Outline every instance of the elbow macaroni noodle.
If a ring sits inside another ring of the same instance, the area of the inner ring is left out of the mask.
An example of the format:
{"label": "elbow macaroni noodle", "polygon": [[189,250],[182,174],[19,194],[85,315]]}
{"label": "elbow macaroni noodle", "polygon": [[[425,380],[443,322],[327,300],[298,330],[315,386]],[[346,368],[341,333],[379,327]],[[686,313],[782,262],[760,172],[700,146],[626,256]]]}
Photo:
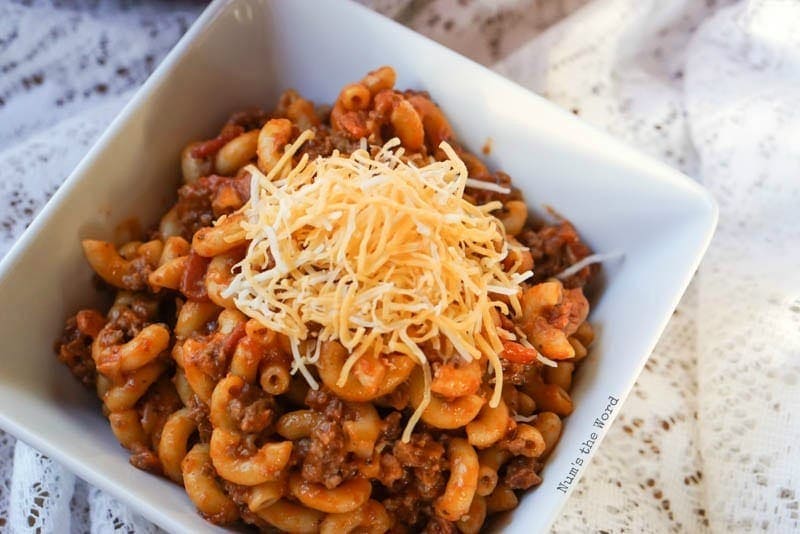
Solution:
{"label": "elbow macaroni noodle", "polygon": [[[81,243],[90,267],[117,296],[107,314],[84,309],[68,322],[58,348],[59,356],[84,383],[95,387],[116,438],[131,452],[131,463],[180,483],[203,517],[219,525],[244,521],[262,529],[328,533],[416,531],[446,524],[465,534],[480,532],[491,515],[516,507],[519,492],[539,482],[538,473],[561,436],[562,420],[574,410],[569,393],[575,372],[593,340],[593,330],[586,320],[590,307],[582,291],[593,266],[562,282],[536,270],[565,268],[589,254],[567,222],[537,228],[517,191],[506,192],[507,176],[489,171],[479,158],[460,147],[442,110],[423,92],[394,90],[395,70],[384,66],[343,88],[329,112],[321,111],[293,90],[285,91],[272,115],[254,109],[235,114],[215,139],[188,143],[181,153],[182,184],[177,201],[146,240],[117,245],[88,238]],[[537,278],[520,286],[521,313],[495,314],[495,324],[513,335],[503,342],[502,376],[485,359],[463,358],[446,339],[429,344],[430,377],[408,354],[364,355],[354,360],[342,344],[332,339],[318,344],[291,340],[241,313],[226,292],[248,247],[239,212],[250,196],[247,166],[254,163],[265,175],[277,165],[287,147],[307,128],[316,133],[293,158],[325,156],[398,138],[410,162],[445,157],[438,145],[447,140],[466,164],[472,180],[490,183],[487,189],[468,185],[467,197],[478,204],[498,199],[504,207],[496,212],[511,246],[504,269],[533,270]],[[311,388],[292,363],[295,350],[306,356],[307,372],[320,389]],[[421,423],[402,441],[401,429],[420,405]],[[498,375],[503,377],[503,393],[499,403],[489,403]]]}

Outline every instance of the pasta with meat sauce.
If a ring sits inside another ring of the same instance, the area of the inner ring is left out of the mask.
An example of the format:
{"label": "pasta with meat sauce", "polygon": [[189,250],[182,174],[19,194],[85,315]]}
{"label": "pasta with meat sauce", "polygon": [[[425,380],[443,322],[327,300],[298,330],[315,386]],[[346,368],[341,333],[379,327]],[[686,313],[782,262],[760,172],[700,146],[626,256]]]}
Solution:
{"label": "pasta with meat sauce", "polygon": [[84,308],[68,319],[55,351],[81,383],[95,389],[114,433],[136,466],[180,483],[201,514],[215,524],[247,523],[263,531],[312,532],[479,532],[494,514],[516,507],[520,493],[539,484],[542,465],[559,440],[563,418],[572,413],[571,380],[594,338],[584,289],[598,268],[585,260],[592,254],[567,220],[535,221],[507,174],[490,171],[479,158],[459,145],[444,114],[425,92],[395,90],[395,70],[385,66],[344,87],[331,108],[321,108],[289,89],[270,113],[255,108],[234,114],[214,138],[189,143],[181,153],[182,182],[174,205],[142,240],[120,244],[88,239],[81,243],[90,266],[115,299],[107,312]]}

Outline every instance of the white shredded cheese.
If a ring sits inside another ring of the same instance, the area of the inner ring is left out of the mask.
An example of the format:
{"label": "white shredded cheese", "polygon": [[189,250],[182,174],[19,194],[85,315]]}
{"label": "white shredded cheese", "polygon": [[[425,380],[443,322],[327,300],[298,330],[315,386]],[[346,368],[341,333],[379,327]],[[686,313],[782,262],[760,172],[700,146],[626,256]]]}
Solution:
{"label": "white shredded cheese", "polygon": [[555,276],[558,280],[564,280],[574,275],[587,266],[598,263],[621,257],[624,257],[624,253],[619,251],[603,254],[601,253],[592,254],[580,260]]}
{"label": "white shredded cheese", "polygon": [[[533,273],[505,272],[502,264],[509,250],[502,223],[490,213],[500,207],[499,201],[477,206],[462,198],[467,185],[504,193],[509,191],[495,184],[468,179],[466,167],[447,143],[440,146],[449,159],[417,166],[401,158],[403,152],[395,138],[371,155],[364,146],[347,157],[336,154],[311,160],[305,156],[289,170],[293,155],[313,134],[307,130],[288,149],[266,177],[254,166],[246,167],[251,177],[251,198],[243,208],[242,228],[250,242],[245,256],[224,295],[232,297],[238,309],[272,329],[288,336],[292,342],[293,370],[300,372],[314,389],[318,386],[307,366],[318,360],[320,342],[336,339],[351,353],[338,381],[343,384],[355,361],[364,353],[402,353],[414,359],[425,370],[425,397],[403,433],[406,440],[430,400],[430,367],[421,345],[434,338],[446,338],[465,360],[487,358],[497,379],[490,405],[497,406],[502,394],[502,368],[499,357],[509,333],[494,323],[493,311],[507,311],[506,304],[491,297],[503,294],[515,309],[519,309],[519,284]],[[317,337],[312,349],[302,355],[298,343],[309,338],[309,326],[314,324]]]}
{"label": "white shredded cheese", "polygon": [[491,182],[486,182],[486,181],[468,178],[466,181],[466,186],[470,188],[486,190],[502,194],[511,194],[511,189],[507,188]]}
{"label": "white shredded cheese", "polygon": [[547,366],[552,367],[557,367],[557,362],[546,357],[537,351],[537,360],[541,363]]}

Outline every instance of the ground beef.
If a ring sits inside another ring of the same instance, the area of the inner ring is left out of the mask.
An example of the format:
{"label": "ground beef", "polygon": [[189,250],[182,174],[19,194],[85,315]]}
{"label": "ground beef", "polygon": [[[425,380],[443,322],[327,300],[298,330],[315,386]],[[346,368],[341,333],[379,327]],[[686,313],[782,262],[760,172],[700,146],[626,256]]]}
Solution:
{"label": "ground beef", "polygon": [[379,482],[386,487],[392,487],[398,483],[406,474],[400,461],[391,453],[384,453],[380,455],[380,471],[378,477]]}
{"label": "ground beef", "polygon": [[[255,526],[258,532],[264,534],[268,533],[273,534],[282,532],[280,530],[274,527],[262,519],[256,513],[252,512],[246,504],[239,505],[239,513],[241,518],[246,524]],[[250,532],[250,530],[243,530],[243,532]]]}
{"label": "ground beef", "polygon": [[152,319],[158,313],[158,302],[143,294],[136,294],[131,301],[124,304],[112,306],[108,314],[108,321],[97,336],[97,342],[100,347],[108,347],[125,343],[135,337]]}
{"label": "ground beef", "polygon": [[201,442],[208,443],[210,439],[213,429],[209,417],[209,407],[194,394],[190,399],[187,406],[191,418],[196,422],[198,430],[198,434]]}
{"label": "ground beef", "polygon": [[136,443],[131,449],[130,463],[140,469],[157,474],[162,474],[162,466],[157,454],[153,448],[159,442],[163,428],[170,415],[181,408],[182,404],[170,380],[165,376],[152,387],[148,391],[139,403],[139,410],[143,429],[153,443]]}
{"label": "ground beef", "polygon": [[390,407],[396,410],[403,410],[409,405],[410,399],[409,389],[406,383],[401,384],[390,393],[379,398],[377,402],[378,404]]}
{"label": "ground beef", "polygon": [[127,309],[134,313],[139,320],[151,320],[155,318],[159,311],[159,303],[158,299],[155,295],[143,293],[139,293],[134,295],[124,306],[114,306],[109,310],[108,317],[109,321],[116,322],[122,321],[122,319],[117,317],[119,311]]}
{"label": "ground beef", "polygon": [[135,444],[131,449],[130,463],[139,469],[158,475],[162,475],[162,467],[159,459],[156,453],[143,444]]}
{"label": "ground beef", "polygon": [[159,443],[162,430],[169,416],[179,409],[183,406],[175,388],[170,379],[164,374],[147,392],[140,402],[141,422],[146,433],[152,437],[154,443]]}
{"label": "ground beef", "polygon": [[421,530],[418,526],[422,524],[425,520],[433,515],[433,511],[432,504],[428,501],[423,500],[412,488],[407,491],[401,491],[386,498],[382,502],[388,513],[395,518],[395,522],[409,526],[409,532],[417,532]]}
{"label": "ground beef", "polygon": [[221,480],[225,491],[230,498],[238,505],[244,505],[246,504],[251,492],[251,488],[244,486],[222,479]]}
{"label": "ground beef", "polygon": [[[558,274],[578,261],[591,254],[591,250],[582,242],[573,225],[569,221],[562,220],[554,225],[546,225],[537,230],[527,226],[517,237],[519,241],[530,249],[534,262],[534,283],[540,283]],[[584,268],[574,275],[563,281],[565,288],[584,287],[600,267],[595,264]]]}
{"label": "ground beef", "polygon": [[[245,324],[238,324],[230,333],[226,334],[215,332],[199,341],[198,350],[189,351],[183,356],[217,382],[227,374],[230,361],[237,344],[245,334]],[[186,342],[183,349],[187,346],[188,342]]]}
{"label": "ground beef", "polygon": [[441,460],[444,455],[444,446],[440,443],[430,434],[426,432],[424,433],[413,433],[408,443],[397,441],[394,446],[393,452],[404,465],[416,468],[432,468],[441,464]]}
{"label": "ground beef", "polygon": [[404,468],[404,467],[392,452],[392,448],[395,442],[400,438],[402,430],[402,414],[398,411],[394,411],[382,418],[380,433],[375,445],[375,449],[380,455],[379,459],[380,471],[377,478],[380,483],[388,488],[404,484],[409,473]]}
{"label": "ground beef", "polygon": [[314,126],[313,130],[315,135],[314,139],[308,141],[299,149],[297,157],[299,158],[304,154],[308,154],[309,158],[324,157],[329,156],[336,150],[343,154],[349,154],[356,150],[359,146],[359,142],[351,139],[343,132],[333,130],[327,125]]}
{"label": "ground beef", "polygon": [[[235,177],[228,177],[216,175],[202,177],[193,183],[183,185],[178,191],[178,201],[175,207],[177,217],[180,223],[182,231],[182,236],[190,242],[195,232],[201,228],[211,226],[214,220],[225,212],[216,212],[215,212],[213,204],[217,192],[223,187],[231,186],[235,190],[244,204],[249,199],[250,189],[250,174],[245,172]],[[226,212],[232,212],[234,208],[229,208]]]}
{"label": "ground beef", "polygon": [[343,419],[344,405],[342,401],[334,394],[325,388],[316,390],[310,389],[306,395],[305,402],[307,406],[327,417]]}
{"label": "ground beef", "polygon": [[319,415],[319,421],[312,431],[308,441],[299,449],[302,476],[308,481],[321,484],[328,488],[335,488],[343,482],[355,476],[358,472],[357,466],[346,449],[346,439],[342,426],[344,419],[344,405],[341,400],[327,390],[310,390],[306,398],[306,404]]}
{"label": "ground beef", "polygon": [[411,469],[412,475],[412,482],[421,498],[431,501],[442,493],[446,484],[446,472],[448,468],[444,446],[430,434],[426,432],[413,433],[408,443],[396,441],[393,448],[393,453],[401,465]]}
{"label": "ground beef", "polygon": [[91,348],[94,337],[98,334],[105,322],[105,318],[98,312],[94,310],[83,310],[76,315],[68,319],[60,338],[56,343],[56,350],[59,360],[66,365],[75,377],[86,387],[93,389],[96,379],[96,370]]}
{"label": "ground beef", "polygon": [[402,430],[402,414],[398,411],[394,411],[383,418],[381,432],[375,446],[382,450],[385,445],[391,445],[400,438]]}
{"label": "ground beef", "polygon": [[277,530],[262,519],[255,513],[250,511],[248,503],[251,493],[251,488],[233,483],[222,478],[218,477],[219,482],[221,483],[226,493],[237,505],[242,519],[247,523],[256,526],[259,532],[277,532]]}
{"label": "ground beef", "polygon": [[101,346],[107,346],[124,343],[133,338],[144,328],[146,321],[129,310],[125,309],[115,316],[119,319],[110,321],[99,335],[97,340]]}
{"label": "ground beef", "polygon": [[148,263],[147,258],[138,255],[129,261],[130,268],[122,275],[121,280],[125,289],[136,291],[141,291],[148,288],[148,278],[154,268]]}
{"label": "ground beef", "polygon": [[275,413],[275,402],[273,398],[265,393],[260,387],[246,383],[239,394],[234,397],[228,406],[228,412],[243,433],[259,433],[266,429],[273,421]]}
{"label": "ground beef", "polygon": [[510,460],[505,468],[505,473],[502,478],[503,484],[513,489],[525,490],[541,483],[541,479],[537,473],[541,470],[542,464],[536,459],[519,456]]}
{"label": "ground beef", "polygon": [[233,124],[241,127],[246,131],[248,131],[261,128],[269,118],[269,114],[263,110],[257,107],[251,107],[244,110],[233,113],[228,120],[226,124]]}
{"label": "ground beef", "polygon": [[111,308],[108,313],[108,322],[103,330],[112,329],[124,332],[127,337],[133,337],[151,320],[155,317],[158,311],[158,301],[152,297],[141,293],[135,295],[131,300],[122,305],[116,305]]}

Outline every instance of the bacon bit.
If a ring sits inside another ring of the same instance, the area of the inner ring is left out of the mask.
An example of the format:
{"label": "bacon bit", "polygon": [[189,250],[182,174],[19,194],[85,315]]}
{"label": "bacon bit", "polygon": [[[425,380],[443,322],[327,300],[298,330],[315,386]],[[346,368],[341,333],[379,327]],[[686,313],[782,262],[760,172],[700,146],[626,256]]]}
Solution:
{"label": "bacon bit", "polygon": [[212,139],[203,142],[194,147],[191,151],[191,157],[198,159],[204,159],[216,153],[226,144],[231,140],[245,132],[243,127],[235,124],[227,123],[222,129],[219,135]]}
{"label": "bacon bit", "polygon": [[538,353],[535,349],[526,347],[516,342],[508,341],[503,341],[504,349],[500,357],[514,363],[527,364],[537,360]]}
{"label": "bacon bit", "polygon": [[190,251],[189,258],[180,285],[180,291],[191,300],[198,301],[207,301],[208,299],[205,284],[205,276],[208,265],[212,259],[201,256],[193,251]]}

